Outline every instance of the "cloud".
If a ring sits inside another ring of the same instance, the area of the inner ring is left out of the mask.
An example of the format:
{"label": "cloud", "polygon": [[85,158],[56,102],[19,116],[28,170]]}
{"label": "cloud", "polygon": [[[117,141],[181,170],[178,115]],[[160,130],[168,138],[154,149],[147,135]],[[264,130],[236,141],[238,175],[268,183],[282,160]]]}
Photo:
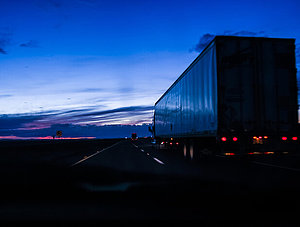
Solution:
{"label": "cloud", "polygon": [[35,0],[35,4],[41,9],[46,10],[53,8],[60,9],[58,8],[62,8],[63,4],[63,1],[61,0],[47,0],[41,1],[39,0]]}
{"label": "cloud", "polygon": [[134,88],[130,87],[121,87],[117,89],[118,93],[125,94],[132,93],[136,90]]}
{"label": "cloud", "polygon": [[[120,95],[128,94],[139,93],[141,92],[132,87],[119,86],[121,87],[107,88],[90,88],[76,89],[72,90],[72,92],[79,93],[100,93],[115,92],[116,96],[116,97],[120,97]],[[102,102],[106,100],[100,99],[101,103]],[[113,97],[112,95],[109,97]]]}
{"label": "cloud", "polygon": [[123,107],[109,110],[96,111],[97,107],[93,107],[82,109],[76,109],[60,111],[53,111],[36,113],[34,114],[0,115],[0,132],[5,135],[7,135],[7,132],[14,131],[12,132],[22,131],[23,133],[33,131],[50,128],[54,125],[58,124],[81,125],[92,125],[96,126],[111,125],[130,125],[147,123],[151,123],[153,114],[153,106],[131,106],[127,107]]}
{"label": "cloud", "polygon": [[22,127],[24,124],[42,119],[45,116],[43,115],[36,116],[32,115],[21,115],[23,114],[17,115],[12,114],[10,115],[0,115],[0,131],[7,130],[13,130]]}
{"label": "cloud", "polygon": [[236,32],[230,31],[226,30],[228,31],[224,31],[223,35],[234,36],[261,36],[266,37],[266,35],[264,31],[254,32],[250,31],[246,31],[244,30]]}
{"label": "cloud", "polygon": [[78,109],[72,110],[64,111],[61,113],[59,114],[63,115],[66,114],[77,113],[91,111],[92,108],[87,108],[85,109]]}
{"label": "cloud", "polygon": [[7,54],[7,53],[4,49],[0,47],[0,53],[3,54]]}
{"label": "cloud", "polygon": [[80,89],[75,91],[75,92],[82,93],[89,93],[102,92],[106,90],[107,89],[99,88],[87,88],[83,89]]}
{"label": "cloud", "polygon": [[227,30],[222,33],[218,34],[213,34],[207,33],[201,36],[198,43],[192,48],[189,50],[192,51],[201,52],[214,38],[214,37],[218,35],[229,36],[249,36],[253,37],[254,36],[267,37],[267,36],[264,31],[255,32],[242,30],[243,31],[232,32],[234,31],[232,31]]}
{"label": "cloud", "polygon": [[7,94],[1,95],[0,93],[0,98],[4,98],[11,97],[14,95]]}
{"label": "cloud", "polygon": [[193,51],[200,52],[212,41],[215,36],[216,35],[212,34],[207,33],[202,36],[201,37],[197,45],[193,48],[190,50]]}
{"label": "cloud", "polygon": [[7,54],[6,48],[10,45],[11,45],[12,34],[9,30],[9,29],[5,27],[6,28],[0,28],[0,54]]}
{"label": "cloud", "polygon": [[48,0],[49,4],[54,7],[57,8],[61,8],[62,6],[62,2],[58,0]]}
{"label": "cloud", "polygon": [[152,110],[153,110],[153,106],[132,106],[128,107],[123,107],[110,110],[95,112],[88,113],[77,115],[82,117],[87,116],[101,116],[110,114],[121,113],[132,113],[134,112],[136,114],[147,111]]}
{"label": "cloud", "polygon": [[133,124],[150,123],[152,119],[153,113],[153,106],[132,106],[128,107],[123,107],[109,110],[99,111],[95,111],[96,108],[79,112],[74,112],[66,114],[62,114],[53,118],[47,118],[50,122],[75,124],[82,125],[92,124],[96,125],[117,124]]}
{"label": "cloud", "polygon": [[25,43],[21,43],[19,46],[21,47],[34,48],[35,48],[39,47],[38,42],[35,40],[31,40]]}
{"label": "cloud", "polygon": [[[129,107],[125,107],[102,111],[91,111],[91,109],[68,110],[63,112],[57,113],[50,112],[47,114],[24,115],[26,114],[10,115],[0,115],[0,137],[5,137],[10,136],[11,138],[20,137],[43,137],[55,135],[56,130],[63,130],[63,137],[86,137],[109,138],[121,138],[126,136],[129,137],[132,132],[136,132],[140,136],[149,136],[151,135],[148,130],[149,123],[151,123],[148,118],[152,119],[153,113],[152,114],[153,106],[131,106]],[[132,122],[126,122],[129,118]]]}

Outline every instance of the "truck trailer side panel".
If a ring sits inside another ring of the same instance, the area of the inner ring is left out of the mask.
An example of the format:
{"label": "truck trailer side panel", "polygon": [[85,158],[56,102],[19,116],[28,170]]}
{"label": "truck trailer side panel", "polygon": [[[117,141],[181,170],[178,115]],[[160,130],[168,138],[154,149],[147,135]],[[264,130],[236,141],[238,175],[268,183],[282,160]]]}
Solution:
{"label": "truck trailer side panel", "polygon": [[175,137],[184,137],[215,136],[217,132],[217,70],[216,47],[214,43],[211,43],[193,63],[189,67],[173,85],[169,89],[155,105],[155,136],[163,138]]}

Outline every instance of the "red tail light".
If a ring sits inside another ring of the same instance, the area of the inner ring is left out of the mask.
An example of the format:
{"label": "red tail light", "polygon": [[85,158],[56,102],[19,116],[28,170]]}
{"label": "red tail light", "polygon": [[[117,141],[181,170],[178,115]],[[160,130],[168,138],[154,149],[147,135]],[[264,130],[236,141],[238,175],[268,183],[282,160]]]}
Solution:
{"label": "red tail light", "polygon": [[239,139],[237,137],[233,137],[233,141],[237,141]]}
{"label": "red tail light", "polygon": [[295,141],[299,139],[296,137],[292,137],[292,141],[293,140]]}
{"label": "red tail light", "polygon": [[176,141],[176,145],[179,145],[178,141],[177,143]]}
{"label": "red tail light", "polygon": [[235,153],[225,153],[225,155],[231,155],[229,156],[234,155],[235,155]]}
{"label": "red tail light", "polygon": [[170,142],[170,146],[171,145],[174,143]]}
{"label": "red tail light", "polygon": [[282,137],[282,140],[286,141],[287,139],[287,137]]}
{"label": "red tail light", "polygon": [[227,139],[226,137],[222,137],[221,140],[225,142]]}

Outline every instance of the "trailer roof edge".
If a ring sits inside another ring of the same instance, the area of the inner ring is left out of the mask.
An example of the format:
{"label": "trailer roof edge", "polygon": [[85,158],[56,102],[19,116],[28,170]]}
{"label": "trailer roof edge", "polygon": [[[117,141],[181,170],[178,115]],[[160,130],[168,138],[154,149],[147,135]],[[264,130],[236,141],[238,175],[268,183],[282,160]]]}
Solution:
{"label": "trailer roof edge", "polygon": [[191,68],[204,54],[206,50],[210,47],[212,43],[216,41],[216,39],[224,38],[237,39],[265,39],[284,40],[289,40],[295,42],[295,38],[279,38],[261,37],[255,37],[237,36],[232,36],[220,35],[216,35],[209,43],[201,52],[193,61],[184,71],[172,84],[163,94],[155,103],[155,107],[159,101],[174,87]]}

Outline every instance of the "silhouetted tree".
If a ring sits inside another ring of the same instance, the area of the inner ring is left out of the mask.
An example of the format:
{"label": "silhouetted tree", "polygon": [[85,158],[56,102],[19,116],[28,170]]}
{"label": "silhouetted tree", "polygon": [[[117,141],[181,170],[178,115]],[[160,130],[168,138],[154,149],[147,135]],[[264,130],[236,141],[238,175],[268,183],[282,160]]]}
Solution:
{"label": "silhouetted tree", "polygon": [[62,131],[60,130],[59,129],[56,133],[56,137],[61,138],[62,136]]}

